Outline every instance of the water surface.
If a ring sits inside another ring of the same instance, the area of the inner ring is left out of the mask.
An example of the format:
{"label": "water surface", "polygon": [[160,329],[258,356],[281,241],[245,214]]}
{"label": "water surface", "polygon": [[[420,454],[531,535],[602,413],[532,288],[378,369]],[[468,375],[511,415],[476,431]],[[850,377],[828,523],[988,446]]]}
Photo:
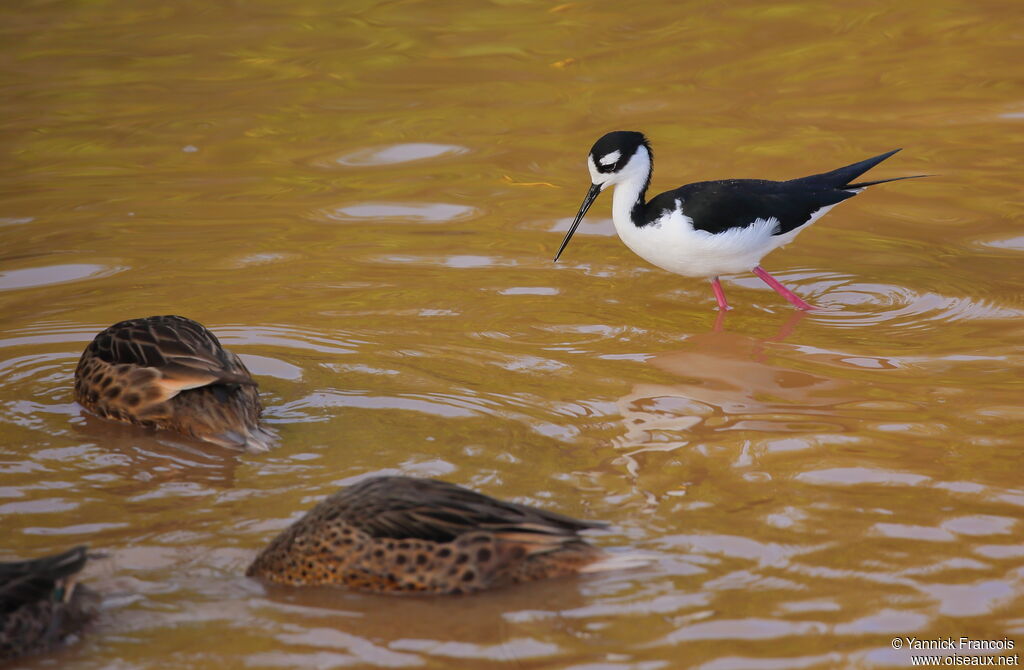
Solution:
{"label": "water surface", "polygon": [[[1024,155],[1020,6],[999,1],[834,5],[816,3],[414,2],[301,2],[290,3],[8,3],[1,9],[0,316],[0,559],[35,556],[85,542],[108,553],[85,577],[108,597],[102,618],[78,645],[24,667],[108,668],[505,667],[601,669],[910,667],[892,637],[1013,639],[1024,646],[1023,272],[1020,156]],[[241,576],[256,550],[316,500],[361,477],[385,472],[441,477],[488,493],[614,524],[594,542],[654,554],[650,567],[452,599],[390,599],[342,592],[271,589]],[[928,173],[938,177],[880,186],[840,206],[764,265],[821,310],[802,316],[750,274],[724,280],[734,310],[718,325],[708,282],[667,275],[637,258],[614,237],[605,195],[557,266],[550,260],[588,184],[584,153],[600,134],[619,127],[646,131],[656,154],[655,192],[705,178],[803,176],[903,146],[873,176]],[[205,323],[254,370],[280,447],[264,455],[239,454],[91,418],[73,402],[71,378],[77,357],[96,331],[122,318],[179,313]]]}

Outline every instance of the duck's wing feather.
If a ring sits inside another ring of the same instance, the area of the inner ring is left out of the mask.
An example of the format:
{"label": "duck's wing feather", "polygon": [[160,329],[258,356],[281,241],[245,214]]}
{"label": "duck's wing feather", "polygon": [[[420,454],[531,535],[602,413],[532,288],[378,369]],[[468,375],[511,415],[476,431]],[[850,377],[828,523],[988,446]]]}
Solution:
{"label": "duck's wing feather", "polygon": [[94,353],[102,360],[112,365],[126,364],[159,370],[161,377],[160,385],[173,392],[215,383],[236,384],[256,384],[236,355],[224,349],[214,334],[200,324],[184,317],[168,315],[122,321],[101,332],[93,342]]}
{"label": "duck's wing feather", "polygon": [[501,501],[449,483],[436,480],[406,477],[377,477],[347,488],[329,499],[330,504],[341,510],[345,520],[374,537],[426,539],[436,541],[449,541],[467,532],[491,531],[510,538],[514,535],[535,539],[540,537],[574,539],[580,530],[605,527],[603,523],[579,520],[556,513],[525,505]]}
{"label": "duck's wing feather", "polygon": [[87,547],[79,546],[58,555],[31,560],[6,563],[0,563],[0,613],[7,614],[16,610],[25,604],[52,598],[61,581],[81,571],[88,558]]}

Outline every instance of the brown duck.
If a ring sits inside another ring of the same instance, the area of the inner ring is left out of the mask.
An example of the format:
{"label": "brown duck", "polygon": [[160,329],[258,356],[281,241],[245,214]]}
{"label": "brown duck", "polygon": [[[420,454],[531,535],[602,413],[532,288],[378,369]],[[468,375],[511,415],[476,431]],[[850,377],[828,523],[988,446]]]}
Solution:
{"label": "brown duck", "polygon": [[332,584],[363,591],[386,593],[445,594],[469,593],[516,583],[633,566],[646,562],[634,555],[613,556],[586,543],[578,534],[582,530],[605,527],[603,523],[579,520],[529,506],[504,502],[443,481],[396,476],[371,478],[328,497],[274,539],[249,567],[245,574],[292,586]]}
{"label": "brown duck", "polygon": [[119,322],[99,333],[83,352],[75,374],[75,398],[81,405],[100,416],[152,428],[172,430],[188,436],[223,446],[264,452],[271,444],[272,434],[257,423],[263,407],[258,399],[256,382],[237,355],[223,348],[217,338],[201,324],[180,316],[154,316]]}
{"label": "brown duck", "polygon": [[58,555],[20,562],[0,563],[0,661],[7,661],[29,654],[45,651],[56,647],[69,636],[77,632],[95,615],[100,598],[93,592],[75,583],[76,576],[84,567],[89,556],[85,546],[80,546]]}

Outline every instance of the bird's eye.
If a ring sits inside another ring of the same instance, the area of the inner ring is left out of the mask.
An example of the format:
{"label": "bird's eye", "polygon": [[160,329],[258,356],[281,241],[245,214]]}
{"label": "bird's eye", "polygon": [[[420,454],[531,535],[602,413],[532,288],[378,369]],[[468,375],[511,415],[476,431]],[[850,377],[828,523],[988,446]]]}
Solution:
{"label": "bird's eye", "polygon": [[621,155],[620,151],[616,150],[607,154],[599,159],[599,163],[604,166],[609,166],[615,164],[619,159]]}

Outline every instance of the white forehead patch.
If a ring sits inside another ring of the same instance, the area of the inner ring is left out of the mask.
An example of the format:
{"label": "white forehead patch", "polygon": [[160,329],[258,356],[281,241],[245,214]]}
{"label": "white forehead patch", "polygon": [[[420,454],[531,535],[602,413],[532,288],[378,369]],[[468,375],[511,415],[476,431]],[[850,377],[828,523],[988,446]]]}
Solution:
{"label": "white forehead patch", "polygon": [[611,165],[617,162],[622,154],[617,150],[607,154],[599,159],[599,163],[606,166]]}

